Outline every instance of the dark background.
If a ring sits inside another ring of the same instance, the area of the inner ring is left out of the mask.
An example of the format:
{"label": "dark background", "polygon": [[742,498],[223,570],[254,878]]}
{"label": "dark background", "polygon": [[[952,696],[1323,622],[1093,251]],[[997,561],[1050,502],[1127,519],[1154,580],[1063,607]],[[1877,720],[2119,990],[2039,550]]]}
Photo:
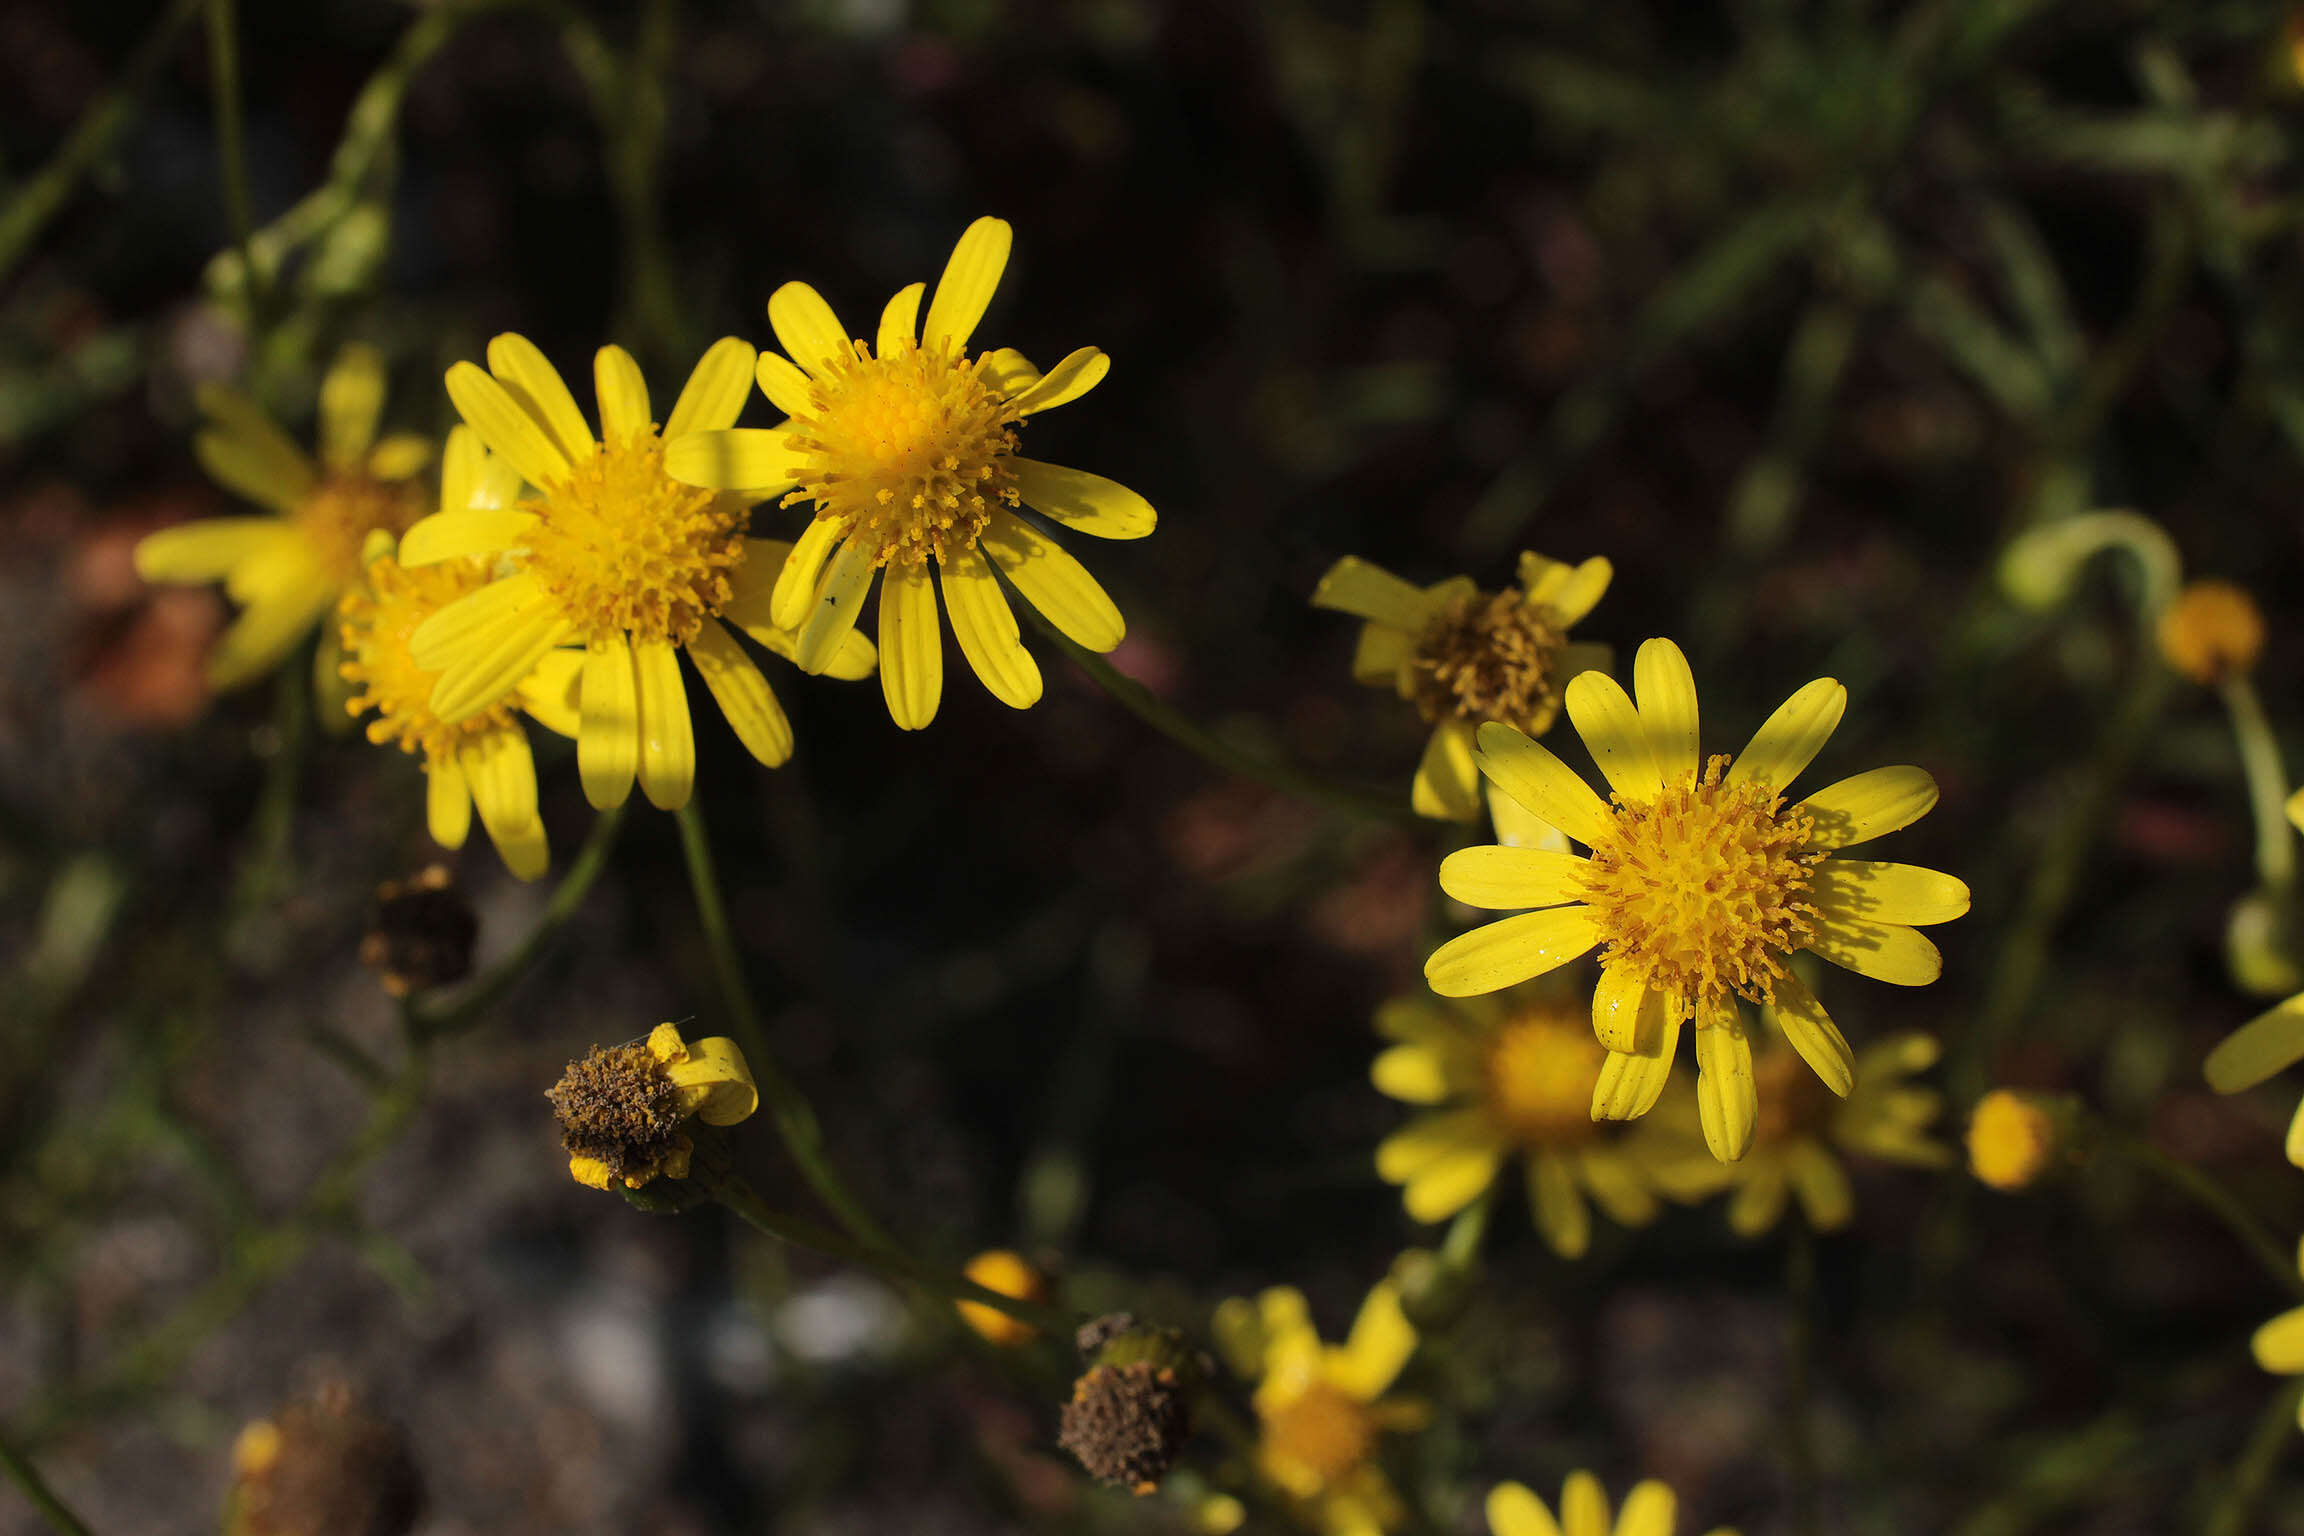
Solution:
{"label": "dark background", "polygon": [[[2116,566],[2043,615],[1999,595],[1994,562],[2022,528],[2097,505],[2158,517],[2196,572],[2245,581],[2272,620],[2260,686],[2293,754],[2303,392],[2296,69],[2277,4],[1891,3],[692,3],[497,7],[446,29],[340,227],[286,267],[253,353],[218,252],[230,247],[202,23],[168,43],[131,119],[35,243],[0,267],[0,988],[0,1415],[100,1532],[210,1529],[239,1425],[335,1378],[407,1428],[433,1497],[426,1532],[1185,1530],[1184,1508],[1088,1490],[1051,1448],[1064,1353],[996,1355],[872,1278],[780,1251],[709,1213],[649,1217],[567,1181],[540,1092],[583,1047],[721,1011],[668,820],[636,801],[611,871],[541,971],[439,1061],[428,1096],[360,1174],[356,1224],[299,1225],[308,1187],[361,1121],[367,1096],[314,1030],[391,1055],[392,1010],[354,958],[373,886],[428,858],[416,764],[355,739],[314,745],[284,824],[264,824],[272,690],[206,701],[197,666],[221,599],[138,589],[127,551],[153,525],[233,509],[189,459],[192,382],[251,375],[303,438],[316,374],[345,337],[387,350],[396,427],[444,430],[443,367],[518,328],[578,379],[603,340],[632,346],[664,402],[715,335],[767,342],[766,293],[803,277],[858,328],[986,211],[1014,222],[1017,252],[980,339],[1046,359],[1095,343],[1115,364],[1094,396],[1031,426],[1026,452],[1121,479],[1161,509],[1147,542],[1073,545],[1130,619],[1117,664],[1228,737],[1342,777],[1405,786],[1423,730],[1400,702],[1349,682],[1352,623],[1304,601],[1336,556],[1501,586],[1520,548],[1617,564],[1591,636],[1684,644],[1720,751],[1811,676],[1839,676],[1852,704],[1817,774],[1923,763],[1945,800],[1883,855],[1955,871],[1976,891],[1934,988],[1837,987],[1832,1005],[1857,1045],[1907,1026],[1941,1034],[1956,1107],[1995,1081],[2070,1090],[2237,1187],[2284,1241],[2304,1216],[2304,1179],[2278,1153],[2294,1081],[2228,1102],[2201,1087],[2200,1055],[2257,1007],[2223,973],[2224,914],[2249,885],[2250,829],[2229,730],[2213,695],[2183,684],[2121,713],[2154,670]],[[1369,1159],[1402,1112],[1367,1085],[1373,1004],[1418,982],[1448,830],[1354,822],[1213,770],[1147,729],[1034,637],[1049,689],[1029,714],[1000,707],[958,665],[931,731],[894,731],[876,687],[770,675],[800,734],[793,764],[759,771],[702,705],[700,790],[772,1036],[869,1202],[923,1255],[1016,1244],[1062,1262],[1076,1298],[1199,1327],[1219,1297],[1299,1283],[1332,1338],[1416,1229]],[[1824,1241],[1814,1384],[1824,1531],[2162,1533],[2197,1528],[2275,1385],[2247,1356],[2248,1331],[2287,1302],[2222,1231],[2108,1164],[2021,1199],[1920,1172],[1860,1169],[1856,1223]],[[1785,1239],[1733,1240],[1715,1202],[1561,1264],[1531,1233],[1511,1174],[1472,1307],[1411,1369],[1439,1416],[1394,1467],[1430,1527],[1470,1531],[1492,1480],[1672,1478],[1691,1530],[1787,1531]],[[427,12],[378,3],[240,5],[248,167],[259,228],[327,181],[353,98]],[[19,0],[0,10],[0,193],[19,198],[156,24],[152,5]],[[539,903],[477,839],[462,860],[494,956],[524,933]],[[558,863],[588,822],[565,745],[538,748]],[[772,1202],[806,1201],[760,1121],[737,1144]],[[2068,900],[2030,884],[2064,837],[2081,850]],[[2304,1531],[2291,1464],[2259,1530]],[[2022,922],[2052,941],[2033,984],[2007,958]],[[38,1528],[0,1495],[0,1532]]]}

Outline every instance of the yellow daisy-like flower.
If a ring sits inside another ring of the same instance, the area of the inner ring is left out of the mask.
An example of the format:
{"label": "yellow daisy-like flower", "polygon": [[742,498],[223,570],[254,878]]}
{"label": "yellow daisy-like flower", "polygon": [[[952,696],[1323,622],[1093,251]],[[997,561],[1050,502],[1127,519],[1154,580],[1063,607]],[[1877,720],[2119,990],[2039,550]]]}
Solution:
{"label": "yellow daisy-like flower", "polygon": [[[1609,1499],[1597,1476],[1579,1469],[1568,1476],[1562,1488],[1558,1519],[1536,1494],[1517,1481],[1495,1485],[1485,1503],[1487,1522],[1492,1536],[1675,1536],[1678,1502],[1672,1488],[1654,1478],[1635,1484],[1612,1523]],[[1737,1536],[1733,1530],[1722,1527],[1709,1536]]]}
{"label": "yellow daisy-like flower", "polygon": [[[2252,1351],[2260,1366],[2268,1372],[2283,1375],[2304,1375],[2304,1306],[2292,1308],[2261,1325],[2251,1339]],[[2299,1272],[2304,1274],[2304,1242],[2300,1242],[2298,1253]],[[2304,1428],[2304,1403],[2299,1404],[2299,1425]]]}
{"label": "yellow daisy-like flower", "polygon": [[1433,730],[1412,784],[1412,807],[1423,816],[1469,823],[1481,813],[1480,777],[1474,761],[1475,732],[1486,721],[1505,723],[1531,738],[1543,735],[1557,718],[1566,681],[1586,669],[1608,665],[1607,646],[1567,643],[1567,634],[1602,598],[1613,576],[1610,562],[1598,556],[1573,566],[1526,551],[1520,558],[1518,588],[1487,594],[1462,575],[1421,589],[1355,556],[1340,560],[1320,579],[1312,604],[1365,618],[1355,652],[1352,673],[1360,683],[1393,687],[1401,698],[1414,703]]}
{"label": "yellow daisy-like flower", "polygon": [[884,307],[874,345],[852,339],[827,302],[806,283],[788,282],[769,298],[768,318],[786,355],[761,354],[757,382],[787,420],[776,428],[674,434],[667,461],[674,477],[700,487],[788,487],[785,504],[811,504],[815,515],[775,587],[769,615],[798,636],[796,660],[809,673],[825,670],[852,629],[876,574],[886,569],[879,600],[880,675],[892,718],[902,729],[923,729],[937,713],[942,689],[942,644],[931,564],[963,656],[994,697],[1017,709],[1037,703],[1043,687],[994,568],[1060,632],[1088,650],[1110,652],[1125,636],[1123,616],[1093,576],[1017,511],[1020,506],[1087,535],[1136,539],[1152,532],[1156,513],[1143,497],[1109,479],[1017,456],[1018,429],[1029,416],[1078,399],[1104,378],[1110,360],[1094,346],[1073,351],[1044,376],[1012,348],[969,354],[967,344],[994,294],[1010,253],[1011,229],[1002,219],[981,218],[957,242],[921,324],[922,283],[905,287]]}
{"label": "yellow daisy-like flower", "polygon": [[[437,717],[454,723],[489,710],[562,644],[582,645],[578,764],[588,801],[602,810],[624,803],[636,777],[651,803],[670,811],[685,806],[692,790],[696,748],[678,654],[685,651],[742,743],[761,763],[774,767],[789,758],[794,740],[786,715],[735,630],[788,657],[794,637],[768,620],[768,596],[791,546],[744,537],[751,507],[764,492],[698,490],[665,474],[665,438],[732,424],[749,395],[755,349],[732,337],[716,343],[696,366],[659,435],[645,381],[629,353],[607,345],[594,358],[602,434],[596,438],[560,374],[530,341],[507,332],[488,345],[489,370],[461,362],[446,374],[450,399],[484,444],[537,489],[512,505],[453,507],[411,529],[400,558],[409,566],[469,557],[490,561],[495,579],[429,619],[412,640],[416,661],[440,674],[430,705]],[[870,674],[872,648],[860,638],[836,649],[824,670],[850,678]]]}
{"label": "yellow daisy-like flower", "polygon": [[[379,531],[397,536],[425,513],[424,491],[415,479],[433,457],[431,440],[414,435],[377,436],[386,387],[383,361],[373,348],[354,344],[343,349],[319,386],[319,460],[309,457],[252,399],[224,386],[203,385],[196,396],[206,423],[194,438],[194,453],[217,483],[267,509],[269,515],[203,519],[150,533],[136,548],[136,567],[147,582],[224,583],[227,595],[243,609],[207,659],[208,680],[219,689],[238,687],[273,669],[360,578],[367,535]],[[328,631],[315,667],[324,697],[334,688],[337,657]]]}
{"label": "yellow daisy-like flower", "polygon": [[1853,1189],[1838,1154],[1844,1152],[1907,1166],[1934,1169],[1952,1166],[1954,1153],[1927,1133],[1943,1110],[1938,1092],[1907,1080],[1933,1066],[1941,1053],[1934,1037],[1916,1032],[1897,1034],[1870,1045],[1856,1057],[1856,1085],[1843,1101],[1829,1095],[1782,1041],[1773,1042],[1755,1061],[1765,1091],[1749,1155],[1734,1163],[1721,1163],[1705,1148],[1701,1112],[1686,1095],[1677,1096],[1659,1117],[1648,1166],[1658,1187],[1679,1200],[1696,1201],[1733,1189],[1727,1215],[1732,1229],[1746,1238],[1768,1230],[1781,1218],[1790,1196],[1797,1196],[1809,1225],[1824,1232],[1844,1226],[1853,1214]]}
{"label": "yellow daisy-like flower", "polygon": [[591,1188],[640,1187],[656,1177],[686,1178],[694,1146],[681,1127],[692,1118],[718,1127],[738,1123],[757,1110],[758,1094],[745,1059],[734,1041],[720,1036],[687,1043],[674,1023],[659,1023],[645,1040],[611,1048],[596,1048],[569,1066],[561,1081],[547,1093],[561,1126],[572,1178]]}
{"label": "yellow daisy-like flower", "polygon": [[[2250,1089],[2304,1058],[2304,993],[2297,993],[2228,1035],[2207,1057],[2203,1069],[2209,1085],[2218,1093],[2231,1094]],[[2285,1151],[2290,1163],[2304,1168],[2304,1102],[2300,1102],[2288,1128]],[[2286,812],[2291,823],[2304,833],[2304,790],[2299,790],[2287,801]]]}
{"label": "yellow daisy-like flower", "polygon": [[1798,691],[1763,724],[1738,758],[1700,756],[1696,686],[1684,655],[1670,640],[1650,639],[1635,657],[1637,701],[1604,672],[1585,671],[1566,686],[1565,708],[1614,792],[1606,802],[1551,752],[1505,724],[1481,726],[1475,756],[1481,770],[1515,802],[1590,850],[1589,855],[1527,847],[1485,846],[1456,851],[1440,867],[1442,889],[1474,907],[1524,911],[1446,942],[1425,963],[1433,990],[1452,997],[1487,993],[1545,973],[1599,946],[1602,973],[1591,1003],[1594,1034],[1610,1052],[1591,1103],[1594,1117],[1625,1120],[1648,1112],[1668,1077],[1683,1022],[1693,1017],[1705,1140],[1719,1159],[1734,1160],[1751,1145],[1758,1108],[1749,1037],[1737,998],[1773,1005],[1791,1043],[1833,1092],[1846,1096],[1854,1080],[1852,1051],[1822,1005],[1785,962],[1802,948],[1865,976],[1907,986],[1931,983],[1942,970],[1938,949],[1912,925],[1946,922],[1966,912],[1970,894],[1959,879],[1917,866],[1831,857],[1918,820],[1938,799],[1933,778],[1917,767],[1881,768],[1840,781],[1787,808],[1782,790],[1808,765],[1840,721],[1847,693],[1836,681],[1821,678]]}
{"label": "yellow daisy-like flower", "polygon": [[1377,1171],[1386,1181],[1404,1186],[1404,1207],[1418,1221],[1440,1221],[1456,1214],[1492,1184],[1505,1156],[1517,1153],[1525,1163],[1534,1222],[1554,1251],[1568,1258],[1580,1257],[1589,1247],[1591,1223],[1586,1194],[1620,1225],[1643,1226],[1655,1217],[1658,1203],[1638,1164],[1639,1145],[1591,1118],[1588,1108],[1606,1055],[1592,1034],[1586,1010],[1526,995],[1465,998],[1402,997],[1390,1000],[1376,1014],[1377,1029],[1397,1043],[1376,1058],[1371,1076],[1378,1089],[1409,1104],[1438,1106],[1385,1139],[1376,1152]]}
{"label": "yellow daisy-like flower", "polygon": [[[490,583],[492,567],[471,557],[406,568],[391,552],[389,535],[376,534],[362,580],[339,602],[340,676],[353,687],[345,707],[351,717],[373,714],[365,730],[370,741],[421,754],[428,784],[428,823],[435,841],[450,849],[464,846],[474,808],[510,871],[530,881],[548,868],[548,843],[539,811],[534,760],[516,711],[525,711],[555,731],[572,736],[578,723],[574,695],[581,655],[567,650],[548,653],[513,691],[480,712],[452,722],[441,719],[430,706],[438,675],[414,660],[410,639],[431,616]],[[460,508],[517,492],[517,474],[488,458],[471,429],[458,426],[450,435],[443,463],[442,505]]]}
{"label": "yellow daisy-like flower", "polygon": [[1371,1290],[1343,1346],[1322,1343],[1301,1292],[1289,1287],[1268,1288],[1254,1303],[1235,1297],[1220,1304],[1213,1321],[1216,1342],[1237,1375],[1257,1383],[1252,1400],[1259,1421],[1258,1466],[1265,1476],[1288,1495],[1307,1524],[1332,1536],[1374,1536],[1400,1523],[1405,1511],[1375,1457],[1382,1432],[1421,1427],[1428,1411],[1418,1400],[1386,1395],[1419,1341],[1389,1280]]}

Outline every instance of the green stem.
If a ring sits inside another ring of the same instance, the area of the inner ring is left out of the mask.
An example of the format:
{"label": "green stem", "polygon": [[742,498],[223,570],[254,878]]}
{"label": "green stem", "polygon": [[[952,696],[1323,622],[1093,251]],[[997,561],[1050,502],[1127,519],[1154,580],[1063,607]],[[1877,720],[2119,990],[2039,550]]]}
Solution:
{"label": "green stem", "polygon": [[203,0],[172,0],[130,58],[115,85],[87,109],[52,159],[38,174],[22,184],[0,212],[0,279],[5,279],[46,226],[59,213],[86,172],[110,152],[135,117],[141,95],[165,63],[185,25],[199,9]]}
{"label": "green stem", "polygon": [[2304,1280],[2290,1251],[2282,1246],[2237,1196],[2211,1176],[2142,1139],[2106,1129],[2101,1131],[2105,1143],[2134,1165],[2152,1175],[2217,1219],[2251,1254],[2285,1293],[2304,1301]]}
{"label": "green stem", "polygon": [[986,1305],[1062,1340],[1068,1338],[1076,1320],[1060,1309],[998,1293],[962,1276],[927,1265],[887,1245],[858,1243],[806,1220],[770,1208],[747,1181],[732,1172],[713,1175],[699,1169],[699,1178],[713,1198],[744,1222],[765,1235],[841,1261],[868,1268],[952,1302],[966,1301]]}
{"label": "green stem", "polygon": [[830,1160],[817,1117],[804,1095],[783,1071],[769,1047],[765,1028],[745,974],[720,892],[708,835],[697,802],[692,798],[675,815],[699,921],[738,1042],[781,1139],[810,1187],[849,1235],[867,1248],[901,1259],[900,1251],[847,1187]]}
{"label": "green stem", "polygon": [[545,905],[537,923],[520,945],[483,978],[444,1007],[409,1004],[405,1014],[412,1035],[432,1040],[459,1032],[481,1019],[526,973],[546,945],[575,913],[608,863],[625,811],[620,805],[597,815],[585,842]]}
{"label": "green stem", "polygon": [[229,225],[241,261],[248,327],[252,337],[260,328],[260,318],[268,306],[268,282],[252,260],[253,217],[246,165],[235,0],[207,0],[206,17],[221,173]]}
{"label": "green stem", "polygon": [[2294,885],[2297,871],[2295,851],[2285,810],[2288,787],[2279,745],[2250,678],[2244,673],[2225,678],[2219,689],[2232,723],[2246,781],[2256,833],[2256,866],[2259,879],[2267,890],[2284,891]]}
{"label": "green stem", "polygon": [[90,1530],[47,1484],[36,1469],[4,1439],[0,1439],[0,1467],[52,1529],[68,1536],[91,1536]]}
{"label": "green stem", "polygon": [[2304,1397],[2304,1379],[2284,1385],[2267,1404],[2232,1471],[2222,1480],[2222,1491],[2203,1528],[2204,1536],[2243,1536],[2251,1516],[2262,1501],[2276,1465],[2292,1439],[2300,1397]]}
{"label": "green stem", "polygon": [[1027,605],[1020,610],[1025,618],[1059,647],[1109,695],[1149,725],[1221,771],[1235,774],[1355,817],[1388,822],[1418,824],[1422,822],[1405,798],[1335,783],[1285,763],[1260,757],[1226,742],[1153,695],[1144,685],[1118,671],[1106,658],[1069,639]]}
{"label": "green stem", "polygon": [[312,640],[295,652],[300,661],[280,667],[274,677],[274,710],[270,758],[250,825],[249,848],[239,869],[230,907],[234,928],[273,903],[287,885],[299,783],[308,747],[312,723],[311,656]]}

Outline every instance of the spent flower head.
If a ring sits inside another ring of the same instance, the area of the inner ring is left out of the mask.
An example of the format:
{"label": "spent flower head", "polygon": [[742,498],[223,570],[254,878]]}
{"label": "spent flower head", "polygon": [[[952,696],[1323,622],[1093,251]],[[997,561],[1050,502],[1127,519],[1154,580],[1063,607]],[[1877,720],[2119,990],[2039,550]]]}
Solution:
{"label": "spent flower head", "polygon": [[1853,1052],[1819,1001],[1787,963],[1801,949],[1871,978],[1909,986],[1935,981],[1942,967],[1937,948],[1913,926],[1949,921],[1968,910],[1968,889],[1956,878],[1916,866],[1836,857],[1840,851],[1911,824],[1936,803],[1936,784],[1918,767],[1883,768],[1839,781],[1788,807],[1783,792],[1821,749],[1843,714],[1846,690],[1829,678],[1804,686],[1761,726],[1739,757],[1700,755],[1695,681],[1678,646],[1659,638],[1643,644],[1634,663],[1638,702],[1606,674],[1587,670],[1567,685],[1565,708],[1613,791],[1606,801],[1548,749],[1501,723],[1481,726],[1476,757],[1483,772],[1521,807],[1587,848],[1588,854],[1506,845],[1460,849],[1441,865],[1442,889],[1474,907],[1524,911],[1446,942],[1425,963],[1426,978],[1441,995],[1475,996],[1528,980],[1599,947],[1601,972],[1590,1010],[1596,1036],[1609,1053],[1591,1103],[1594,1116],[1617,1120],[1645,1114],[1665,1086],[1683,1023],[1693,1019],[1705,1139],[1716,1157],[1732,1161],[1750,1147],[1759,1108],[1748,1028],[1738,1000],[1771,1006],[1792,1044],[1831,1090],[1844,1096],[1853,1084]]}
{"label": "spent flower head", "polygon": [[379,886],[370,925],[359,950],[362,962],[379,973],[386,992],[395,998],[460,981],[470,974],[478,929],[478,918],[447,865],[434,863],[405,880],[385,882]]}
{"label": "spent flower head", "polygon": [[1043,686],[995,569],[1062,634],[1086,649],[1106,653],[1121,643],[1125,621],[1100,584],[1021,510],[1095,537],[1131,540],[1151,533],[1156,515],[1144,498],[1112,480],[1019,456],[1019,432],[1031,416],[1082,397],[1104,377],[1110,362],[1097,347],[1078,348],[1044,375],[1013,348],[970,353],[969,344],[1005,270],[1013,234],[1006,221],[980,217],[960,237],[921,320],[922,283],[901,289],[881,312],[874,341],[853,338],[823,297],[803,282],[786,283],[769,298],[768,316],[784,354],[762,354],[757,371],[760,388],[787,420],[768,430],[702,430],[673,438],[668,461],[674,477],[701,487],[772,487],[813,515],[775,586],[769,614],[798,636],[796,658],[805,672],[825,671],[855,626],[866,595],[878,578],[881,681],[892,719],[903,729],[923,729],[937,714],[944,677],[937,588],[964,658],[993,695],[1016,709],[1037,703]]}
{"label": "spent flower head", "polygon": [[574,1180],[593,1188],[640,1187],[656,1177],[686,1178],[694,1146],[683,1128],[692,1117],[718,1127],[738,1123],[757,1109],[758,1094],[739,1047],[725,1036],[687,1042],[673,1023],[660,1023],[644,1040],[594,1049],[569,1065],[561,1080],[546,1095],[553,1105]]}

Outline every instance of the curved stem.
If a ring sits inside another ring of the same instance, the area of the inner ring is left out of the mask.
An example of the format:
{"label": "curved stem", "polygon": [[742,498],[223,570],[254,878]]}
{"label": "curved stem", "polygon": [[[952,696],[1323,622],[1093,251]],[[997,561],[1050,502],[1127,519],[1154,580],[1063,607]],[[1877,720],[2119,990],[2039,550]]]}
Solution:
{"label": "curved stem", "polygon": [[2239,673],[2224,680],[2219,689],[2231,720],[2248,790],[2256,837],[2256,866],[2259,880],[2268,890],[2285,891],[2294,884],[2297,871],[2295,850],[2285,809],[2289,789],[2278,742],[2249,676]]}
{"label": "curved stem", "polygon": [[260,318],[268,299],[268,282],[252,261],[253,220],[245,154],[235,0],[207,0],[206,17],[219,156],[228,224],[241,260],[247,325],[252,336],[261,330]]}
{"label": "curved stem", "polygon": [[886,1244],[865,1245],[770,1207],[741,1175],[726,1173],[701,1179],[711,1196],[738,1218],[767,1236],[878,1272],[952,1302],[966,1301],[986,1305],[1062,1340],[1069,1336],[1075,1320],[1063,1310],[995,1292],[965,1277],[923,1263]]}
{"label": "curved stem", "polygon": [[572,917],[607,864],[625,811],[619,806],[598,814],[584,844],[547,902],[534,928],[514,951],[476,983],[443,1007],[410,1004],[404,1012],[410,1034],[417,1038],[436,1038],[459,1032],[475,1023],[526,973],[542,949]]}
{"label": "curved stem", "polygon": [[67,1536],[91,1536],[90,1530],[52,1490],[34,1467],[5,1440],[0,1438],[0,1467],[52,1529]]}
{"label": "curved stem", "polygon": [[2106,1131],[2106,1143],[2140,1169],[2145,1170],[2214,1217],[2241,1242],[2284,1292],[2304,1301],[2304,1281],[2292,1253],[2283,1247],[2235,1194],[2208,1174],[2137,1137]]}
{"label": "curved stem", "polygon": [[1153,695],[1144,685],[1118,671],[1104,656],[1086,649],[1056,630],[1027,604],[1018,610],[1111,696],[1146,723],[1215,767],[1352,816],[1373,820],[1420,825],[1425,820],[1412,810],[1405,795],[1390,797],[1371,791],[1336,783],[1283,762],[1264,758],[1228,743]]}
{"label": "curved stem", "polygon": [[2304,1380],[2285,1384],[2267,1404],[2237,1462],[2222,1482],[2222,1492],[2203,1527],[2204,1536],[2244,1536],[2250,1519],[2267,1490],[2273,1470],[2292,1439],[2300,1396],[2304,1396]]}
{"label": "curved stem", "polygon": [[741,962],[719,888],[708,836],[698,805],[693,798],[675,814],[701,931],[706,941],[735,1036],[785,1146],[813,1191],[854,1240],[894,1262],[904,1256],[850,1191],[829,1159],[818,1119],[804,1095],[784,1073],[770,1049],[765,1029]]}

